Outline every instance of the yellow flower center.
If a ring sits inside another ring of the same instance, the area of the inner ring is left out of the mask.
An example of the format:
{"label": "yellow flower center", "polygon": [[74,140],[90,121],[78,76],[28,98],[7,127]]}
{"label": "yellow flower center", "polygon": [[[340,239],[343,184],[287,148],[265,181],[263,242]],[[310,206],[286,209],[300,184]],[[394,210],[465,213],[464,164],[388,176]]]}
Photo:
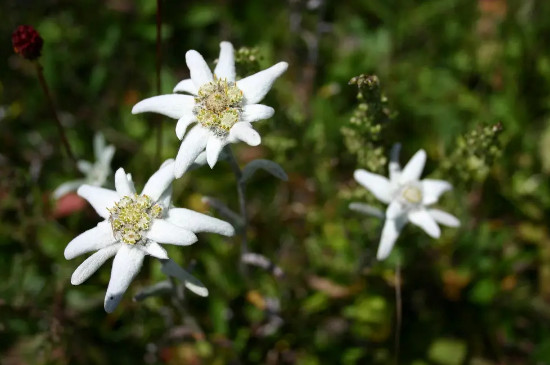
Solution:
{"label": "yellow flower center", "polygon": [[195,100],[195,106],[193,111],[201,125],[220,137],[225,137],[234,124],[238,122],[242,111],[243,92],[232,82],[228,82],[227,80],[214,78],[214,81],[204,84],[199,90]]}
{"label": "yellow flower center", "polygon": [[402,191],[402,197],[408,202],[413,204],[417,204],[421,202],[422,200],[422,192],[419,187],[413,186],[406,186]]}
{"label": "yellow flower center", "polygon": [[154,203],[148,195],[139,195],[135,194],[132,196],[125,196],[112,207],[108,210],[110,213],[109,221],[111,225],[114,237],[118,240],[131,245],[141,242],[145,233],[150,229],[152,220],[161,216],[163,208],[158,204]]}

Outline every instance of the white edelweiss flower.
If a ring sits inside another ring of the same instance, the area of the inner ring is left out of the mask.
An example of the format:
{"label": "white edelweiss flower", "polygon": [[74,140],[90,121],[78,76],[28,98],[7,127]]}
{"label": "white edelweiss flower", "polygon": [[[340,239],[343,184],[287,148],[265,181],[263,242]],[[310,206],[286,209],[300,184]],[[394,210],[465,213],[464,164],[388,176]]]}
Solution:
{"label": "white edelweiss flower", "polygon": [[107,181],[112,172],[110,167],[115,151],[115,147],[112,145],[107,145],[104,137],[102,133],[99,132],[95,134],[93,145],[95,158],[97,160],[93,163],[83,160],[77,161],[77,169],[86,176],[82,179],[80,179],[66,182],[57,187],[53,193],[53,197],[57,199],[70,192],[75,191],[81,186],[85,184],[96,186],[103,186]]}
{"label": "white edelweiss flower", "polygon": [[[174,172],[176,179],[180,177],[206,147],[207,161],[211,168],[216,164],[219,154],[226,144],[243,141],[252,146],[261,144],[261,137],[252,127],[250,123],[269,118],[274,114],[274,109],[266,105],[258,104],[268,92],[274,82],[288,67],[287,62],[280,62],[269,68],[237,81],[236,77],[233,45],[228,42],[221,42],[219,60],[213,74],[204,59],[197,51],[191,50],[186,53],[186,61],[191,77],[178,83],[174,89],[174,94],[162,95],[149,98],[137,103],[132,110],[133,114],[145,112],[156,112],[178,120],[175,133],[179,139],[183,139],[176,160]],[[186,133],[187,127],[196,122],[197,124]],[[184,92],[191,95],[178,94],[175,92]]]}
{"label": "white edelweiss flower", "polygon": [[399,234],[408,221],[420,227],[429,235],[434,238],[439,238],[441,232],[437,223],[452,227],[456,227],[460,225],[459,219],[450,214],[430,206],[436,203],[441,195],[452,188],[451,184],[442,180],[426,179],[420,180],[426,159],[426,154],[424,150],[420,150],[414,155],[402,170],[399,164],[398,159],[400,145],[396,145],[392,152],[392,156],[389,166],[389,178],[360,169],[355,171],[354,176],[355,180],[369,191],[379,200],[388,205],[385,214],[373,207],[360,203],[349,204],[351,209],[370,215],[385,218],[385,221],[377,254],[377,259],[382,260],[388,257]]}
{"label": "white edelweiss flower", "polygon": [[150,255],[162,260],[168,260],[167,252],[159,243],[172,244],[182,246],[191,245],[197,241],[196,232],[213,232],[228,236],[234,235],[234,228],[227,222],[185,208],[173,208],[171,204],[171,184],[174,178],[173,171],[174,160],[169,160],[156,172],[150,177],[141,194],[137,195],[131,176],[121,168],[115,173],[115,183],[116,191],[89,185],[83,185],[78,190],[78,194],[87,200],[104,220],[95,227],[79,235],[68,244],[64,252],[65,259],[70,259],[88,252],[97,251],[85,260],[74,272],[71,279],[72,285],[79,285],[91,276],[101,265],[114,255],[110,281],[107,289],[104,306],[107,312],[112,312],[118,304],[133,278],[139,272],[145,255]]}

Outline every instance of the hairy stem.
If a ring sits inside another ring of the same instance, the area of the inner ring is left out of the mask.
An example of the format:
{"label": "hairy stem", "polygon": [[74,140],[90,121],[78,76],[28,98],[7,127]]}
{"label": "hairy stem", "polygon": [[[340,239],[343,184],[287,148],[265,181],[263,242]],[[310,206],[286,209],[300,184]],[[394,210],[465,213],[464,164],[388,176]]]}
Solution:
{"label": "hairy stem", "polygon": [[54,103],[47,83],[43,73],[43,69],[40,63],[37,61],[35,64],[39,81],[45,95],[53,117],[56,123],[61,140],[66,152],[76,170],[77,163],[76,159],[73,153],[69,143],[64,129],[58,117]]}
{"label": "hairy stem", "polygon": [[228,153],[229,157],[229,162],[233,172],[236,178],[237,184],[237,189],[240,209],[240,213],[242,218],[242,226],[241,228],[242,232],[241,251],[240,255],[241,261],[244,256],[248,253],[247,231],[248,227],[248,218],[246,208],[246,187],[245,183],[241,181],[242,175],[242,171],[239,166],[233,153],[232,149],[228,146],[226,149]]}

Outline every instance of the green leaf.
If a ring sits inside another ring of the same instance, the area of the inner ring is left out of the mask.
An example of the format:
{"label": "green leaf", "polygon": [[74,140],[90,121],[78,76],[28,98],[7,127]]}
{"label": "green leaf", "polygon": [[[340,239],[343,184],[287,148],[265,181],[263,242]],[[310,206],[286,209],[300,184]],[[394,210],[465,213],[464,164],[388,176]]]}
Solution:
{"label": "green leaf", "polygon": [[154,296],[162,296],[166,294],[170,293],[172,286],[170,281],[166,280],[154,284],[141,290],[132,298],[136,301],[141,301],[147,298]]}
{"label": "green leaf", "polygon": [[251,162],[245,166],[242,172],[241,182],[245,182],[250,179],[253,175],[258,169],[262,169],[266,171],[272,175],[284,181],[288,181],[288,177],[286,173],[280,165],[272,161],[263,159],[259,159]]}

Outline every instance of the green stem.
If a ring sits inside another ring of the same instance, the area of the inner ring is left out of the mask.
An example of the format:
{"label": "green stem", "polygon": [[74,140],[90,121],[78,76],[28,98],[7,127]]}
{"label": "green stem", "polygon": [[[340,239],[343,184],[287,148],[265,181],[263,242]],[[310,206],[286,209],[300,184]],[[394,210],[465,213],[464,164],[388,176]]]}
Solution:
{"label": "green stem", "polygon": [[237,189],[240,209],[240,213],[243,221],[242,228],[242,233],[241,250],[240,257],[242,262],[242,257],[248,253],[247,231],[248,227],[248,218],[246,208],[246,187],[245,183],[241,181],[242,175],[242,171],[238,164],[231,148],[227,145],[226,149],[228,153],[229,157],[229,162],[237,181]]}
{"label": "green stem", "polygon": [[47,83],[43,73],[43,69],[40,63],[37,61],[35,64],[39,81],[45,95],[53,117],[57,127],[63,145],[68,156],[72,162],[75,169],[77,168],[77,162],[69,143],[64,129],[58,117],[54,103]]}
{"label": "green stem", "polygon": [[396,311],[396,316],[395,339],[395,351],[394,349],[395,357],[395,364],[398,365],[399,363],[400,341],[400,334],[402,322],[402,307],[401,284],[401,272],[400,263],[398,262],[395,269],[395,289]]}
{"label": "green stem", "polygon": [[[162,0],[156,0],[157,7],[156,16],[156,91],[159,96],[161,93],[161,76],[162,54],[161,40],[162,36]],[[162,152],[162,142],[163,140],[162,135],[163,135],[162,130],[163,122],[160,117],[157,122],[157,131],[156,138],[157,136],[156,147],[156,164],[159,165],[161,160]]]}

